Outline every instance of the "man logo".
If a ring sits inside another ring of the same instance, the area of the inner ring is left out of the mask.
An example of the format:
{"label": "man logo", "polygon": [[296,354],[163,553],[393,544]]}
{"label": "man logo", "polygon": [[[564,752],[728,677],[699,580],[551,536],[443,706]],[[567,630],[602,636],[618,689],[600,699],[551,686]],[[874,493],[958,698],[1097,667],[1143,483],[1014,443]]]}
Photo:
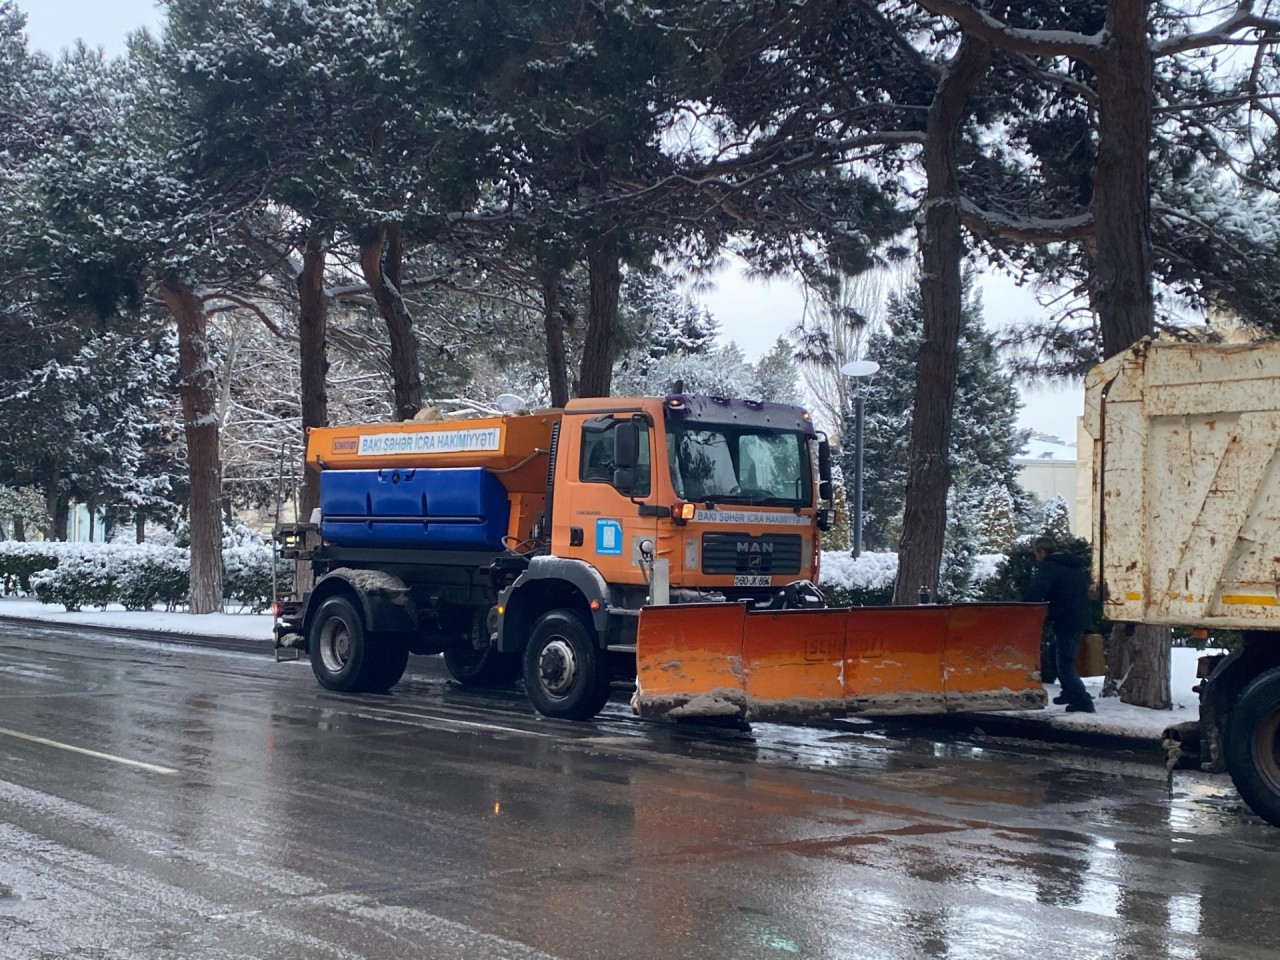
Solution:
{"label": "man logo", "polygon": [[766,541],[738,541],[736,544],[737,553],[758,554],[772,554],[774,551],[774,544]]}

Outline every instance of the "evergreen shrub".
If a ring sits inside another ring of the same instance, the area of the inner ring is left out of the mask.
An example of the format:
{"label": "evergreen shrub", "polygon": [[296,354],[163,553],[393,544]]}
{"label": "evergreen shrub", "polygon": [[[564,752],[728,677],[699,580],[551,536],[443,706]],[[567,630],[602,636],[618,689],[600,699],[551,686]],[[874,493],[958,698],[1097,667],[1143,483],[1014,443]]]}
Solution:
{"label": "evergreen shrub", "polygon": [[60,550],[65,544],[56,543],[13,541],[0,541],[0,595],[31,594],[32,590],[30,579],[33,574],[56,567]]}
{"label": "evergreen shrub", "polygon": [[88,605],[104,610],[117,599],[117,590],[120,568],[111,553],[100,544],[75,544],[86,549],[64,551],[58,558],[56,566],[34,573],[30,579],[32,590],[43,604],[60,603],[69,611],[77,611]]}
{"label": "evergreen shrub", "polygon": [[[159,606],[172,612],[186,604],[189,592],[190,562],[188,548],[158,544],[30,542],[0,541],[0,586],[6,594],[22,593],[34,596],[45,604],[61,604],[69,611],[117,604],[135,612]],[[259,612],[271,605],[272,548],[259,538],[238,534],[224,549],[224,599],[245,611]]]}
{"label": "evergreen shrub", "polygon": [[189,557],[187,551],[173,546],[154,546],[143,549],[134,548],[125,563],[118,580],[118,601],[129,611],[151,610],[155,605],[162,605],[166,611],[173,611],[186,602],[189,591]]}

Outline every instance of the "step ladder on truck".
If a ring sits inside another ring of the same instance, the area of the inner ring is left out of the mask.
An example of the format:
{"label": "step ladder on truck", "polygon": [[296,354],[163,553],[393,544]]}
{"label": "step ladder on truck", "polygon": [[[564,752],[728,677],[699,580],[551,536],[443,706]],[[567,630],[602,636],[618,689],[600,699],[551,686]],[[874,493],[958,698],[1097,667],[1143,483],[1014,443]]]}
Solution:
{"label": "step ladder on truck", "polygon": [[319,684],[338,691],[386,690],[401,679],[408,654],[442,654],[449,673],[462,685],[502,685],[521,679],[536,710],[549,717],[586,720],[603,708],[614,680],[636,680],[632,706],[642,717],[726,717],[793,722],[858,714],[928,713],[1043,706],[1045,694],[1038,675],[1042,604],[971,604],[884,608],[827,608],[817,588],[821,533],[833,519],[830,448],[801,407],[676,393],[664,397],[580,399],[556,410],[430,423],[411,422],[311,429],[307,437],[307,468],[319,471],[320,507],[315,523],[279,526],[282,555],[307,565],[315,583],[280,606],[275,639],[279,656],[307,655]]}

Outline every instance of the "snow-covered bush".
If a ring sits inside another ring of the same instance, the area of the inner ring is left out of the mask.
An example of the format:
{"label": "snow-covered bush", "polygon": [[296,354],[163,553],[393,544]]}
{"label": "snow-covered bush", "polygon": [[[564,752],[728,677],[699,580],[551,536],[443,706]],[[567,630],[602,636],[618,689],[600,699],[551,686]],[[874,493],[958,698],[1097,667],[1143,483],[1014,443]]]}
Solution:
{"label": "snow-covered bush", "polygon": [[828,551],[821,555],[819,586],[830,606],[876,606],[891,604],[897,571],[898,561],[896,553],[862,553],[856,560],[846,551]]}
{"label": "snow-covered bush", "polygon": [[224,573],[223,586],[224,598],[250,612],[260,612],[268,607],[272,601],[272,573],[273,551],[259,540],[256,544],[224,547],[223,554]]}
{"label": "snow-covered bush", "polygon": [[[829,606],[866,606],[889,605],[892,601],[898,566],[897,553],[863,553],[855,560],[847,551],[824,551],[821,555],[819,585]],[[972,556],[972,576],[975,595],[994,574],[1005,557],[1001,554]]]}
{"label": "snow-covered bush", "polygon": [[32,590],[30,579],[33,574],[56,566],[60,554],[67,545],[62,543],[30,542],[5,540],[0,542],[0,593],[11,595],[18,593],[30,594]]}
{"label": "snow-covered bush", "polygon": [[[41,602],[62,604],[70,611],[119,603],[129,610],[148,610],[158,605],[173,611],[188,602],[190,561],[188,549],[167,545],[119,543],[0,542],[0,581],[6,592],[22,591],[34,594]],[[234,538],[239,542],[224,549],[224,599],[246,611],[266,610],[272,600],[271,581],[272,549],[254,534],[238,531]]]}
{"label": "snow-covered bush", "polygon": [[170,612],[185,603],[189,592],[189,556],[186,550],[171,546],[137,545],[127,553],[120,551],[125,559],[118,580],[118,601],[128,610],[149,610],[159,603]]}
{"label": "snow-covered bush", "polygon": [[33,574],[30,579],[32,591],[43,604],[60,603],[69,611],[77,611],[86,606],[93,606],[104,610],[116,600],[118,579],[121,571],[116,554],[103,544],[70,544],[66,546],[80,549],[65,550],[58,558],[56,566]]}

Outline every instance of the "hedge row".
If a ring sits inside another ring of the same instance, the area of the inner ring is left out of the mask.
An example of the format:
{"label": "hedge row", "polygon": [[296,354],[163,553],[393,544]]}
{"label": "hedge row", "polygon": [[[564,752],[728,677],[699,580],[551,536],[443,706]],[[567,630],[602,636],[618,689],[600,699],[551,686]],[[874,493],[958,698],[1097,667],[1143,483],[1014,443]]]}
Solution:
{"label": "hedge row", "polygon": [[[189,550],[175,546],[119,544],[0,541],[0,593],[33,595],[43,603],[64,605],[68,611],[119,604],[128,610],[148,610],[158,606],[172,611],[186,604],[189,591]],[[232,606],[255,612],[267,609],[271,602],[272,550],[262,543],[223,547],[224,599]]]}
{"label": "hedge row", "polygon": [[[185,604],[189,590],[189,552],[184,546],[156,545],[0,541],[0,593],[33,595],[45,603],[58,603],[70,610],[119,604],[130,610],[147,610],[159,605],[171,611]],[[824,552],[820,584],[829,604],[836,606],[888,605],[891,601],[897,565],[895,554],[864,554],[855,561],[845,551]],[[224,596],[228,603],[247,610],[260,611],[270,606],[272,553],[268,545],[239,538],[234,545],[224,546]],[[980,557],[976,580],[988,580],[1003,557]]]}

